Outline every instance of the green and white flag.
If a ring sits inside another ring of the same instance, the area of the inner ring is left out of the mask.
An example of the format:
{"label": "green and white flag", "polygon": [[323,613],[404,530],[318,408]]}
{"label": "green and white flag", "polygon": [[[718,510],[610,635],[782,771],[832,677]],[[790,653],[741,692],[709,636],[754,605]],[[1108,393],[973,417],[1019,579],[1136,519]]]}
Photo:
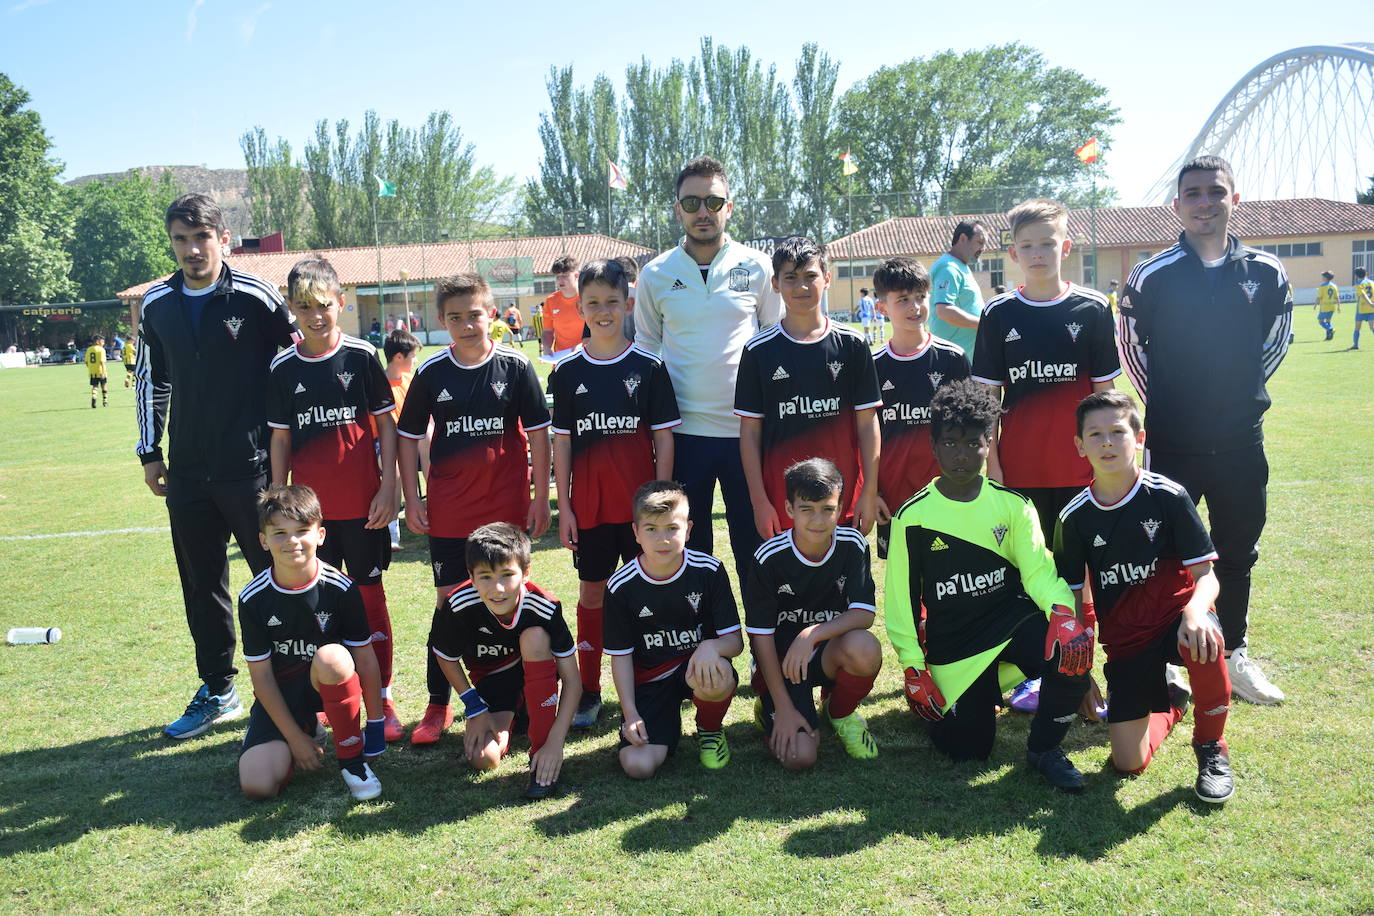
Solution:
{"label": "green and white flag", "polygon": [[393,197],[397,196],[397,188],[396,184],[392,182],[384,181],[381,177],[374,174],[374,177],[378,184],[377,193],[377,197]]}

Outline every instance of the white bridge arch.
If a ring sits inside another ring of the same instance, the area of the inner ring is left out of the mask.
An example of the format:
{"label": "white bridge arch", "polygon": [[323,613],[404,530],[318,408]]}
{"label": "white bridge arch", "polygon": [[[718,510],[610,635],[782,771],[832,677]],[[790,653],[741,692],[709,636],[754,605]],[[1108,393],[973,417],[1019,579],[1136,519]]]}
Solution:
{"label": "white bridge arch", "polygon": [[1374,43],[1353,42],[1295,48],[1276,54],[1253,68],[1225,95],[1187,149],[1147,192],[1144,204],[1168,203],[1173,199],[1177,169],[1186,161],[1200,155],[1219,155],[1230,161],[1236,171],[1238,188],[1247,200],[1315,197],[1352,201],[1356,192],[1369,187],[1374,164]]}

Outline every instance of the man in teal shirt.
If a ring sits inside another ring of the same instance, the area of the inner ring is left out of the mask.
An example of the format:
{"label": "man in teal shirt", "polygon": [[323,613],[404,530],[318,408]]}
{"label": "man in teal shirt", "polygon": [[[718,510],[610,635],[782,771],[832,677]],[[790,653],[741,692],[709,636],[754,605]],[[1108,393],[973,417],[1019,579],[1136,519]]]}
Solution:
{"label": "man in teal shirt", "polygon": [[954,229],[951,249],[937,260],[930,271],[932,314],[928,325],[932,333],[961,347],[970,360],[973,356],[976,333],[983,307],[981,292],[970,268],[979,258],[987,243],[987,230],[979,221],[960,221]]}

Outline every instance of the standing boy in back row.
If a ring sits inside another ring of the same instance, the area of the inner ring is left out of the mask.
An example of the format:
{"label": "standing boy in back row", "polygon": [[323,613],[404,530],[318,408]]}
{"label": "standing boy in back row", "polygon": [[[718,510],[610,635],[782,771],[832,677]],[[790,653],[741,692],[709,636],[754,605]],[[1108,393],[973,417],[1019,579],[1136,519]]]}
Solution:
{"label": "standing boy in back row", "polygon": [[629,280],[617,261],[600,259],[585,265],[578,279],[578,311],[590,329],[590,337],[555,366],[547,384],[553,400],[554,466],[561,543],[573,552],[580,586],[576,612],[578,655],[583,691],[573,727],[588,728],[595,724],[601,710],[602,612],[608,577],[639,552],[632,529],[634,495],[641,483],[670,476],[673,463],[673,428],[681,424],[671,382],[661,359],[633,345],[623,334]]}
{"label": "standing boy in back row", "polygon": [[[436,611],[444,607],[448,594],[469,577],[465,541],[476,528],[502,520],[540,536],[549,528],[548,494],[550,457],[547,428],[551,421],[534,367],[520,351],[491,341],[488,335],[496,310],[487,281],[474,274],[459,274],[440,280],[435,291],[439,318],[454,342],[423,363],[414,375],[398,425],[400,473],[405,498],[407,526],[417,534],[429,534],[430,556],[436,595]],[[413,745],[434,744],[452,721],[449,680],[428,650],[429,705],[410,737]],[[419,445],[428,433],[432,418],[435,427],[431,441],[427,498],[419,493]]]}

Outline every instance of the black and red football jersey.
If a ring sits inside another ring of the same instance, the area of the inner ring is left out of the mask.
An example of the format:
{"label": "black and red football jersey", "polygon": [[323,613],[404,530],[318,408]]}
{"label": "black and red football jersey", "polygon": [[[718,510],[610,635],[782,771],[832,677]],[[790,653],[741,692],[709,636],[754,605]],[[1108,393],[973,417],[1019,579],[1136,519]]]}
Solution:
{"label": "black and red football jersey", "polygon": [[575,645],[558,600],[531,582],[526,582],[515,612],[509,619],[499,618],[488,609],[469,579],[453,590],[443,605],[436,609],[432,631],[432,648],[436,655],[449,661],[462,662],[474,684],[486,675],[507,669],[521,662],[519,639],[524,630],[537,627],[548,631],[551,650],[555,657],[566,657],[575,653]]}
{"label": "black and red football jersey", "polygon": [[939,474],[939,467],[934,457],[930,429],[930,402],[936,389],[946,383],[970,377],[970,364],[961,348],[943,339],[931,336],[925,347],[906,356],[895,352],[890,343],[873,355],[883,404],[879,411],[881,446],[879,470],[879,493],[894,514],[905,501]]}
{"label": "black and red football jersey", "polygon": [[535,370],[529,360],[516,350],[494,343],[487,358],[473,367],[459,364],[449,346],[425,361],[414,374],[398,424],[398,433],[411,439],[422,440],[433,417],[427,500],[431,535],[463,539],[479,526],[501,520],[524,527],[530,503],[530,478],[526,433],[550,426],[550,418]]}
{"label": "black and red football jersey", "polygon": [[355,648],[371,644],[372,635],[360,593],[350,578],[320,560],[314,579],[303,587],[292,589],[277,585],[270,567],[257,574],[239,594],[238,611],[244,656],[249,663],[271,659],[274,676],[280,681],[306,676],[319,646],[336,643]]}
{"label": "black and red football jersey", "polygon": [[633,655],[636,684],[663,678],[684,663],[701,642],[741,630],[738,610],[723,563],[711,555],[688,549],[678,570],[667,579],[655,579],[643,569],[638,558],[622,567],[608,579],[604,616],[604,648],[607,655]]}
{"label": "black and red football jersey", "polygon": [[827,321],[826,331],[814,341],[802,342],[788,336],[779,323],[759,333],[746,344],[740,363],[735,394],[734,413],[738,416],[762,420],[762,466],[765,488],[782,524],[789,525],[783,473],[793,463],[813,457],[827,458],[837,466],[846,482],[840,503],[844,517],[852,516],[861,478],[855,415],[858,410],[880,407],[882,403],[871,353],[861,334]]}
{"label": "black and red football jersey", "polygon": [[875,595],[868,542],[858,530],[847,526],[837,526],[829,553],[819,561],[811,561],[796,548],[791,529],[764,542],[756,551],[744,586],[745,628],[750,635],[773,635],[780,660],[802,628],[832,620],[853,608],[876,614]]}
{"label": "black and red football jersey", "polygon": [[343,334],[338,345],[325,354],[310,357],[301,352],[299,343],[280,352],[272,359],[267,401],[268,425],[291,431],[291,482],[313,488],[319,498],[325,519],[340,520],[366,517],[381,480],[371,416],[391,412],[395,406],[392,389],[371,343]]}
{"label": "black and red football jersey", "polygon": [[1040,302],[1026,299],[1019,288],[989,302],[980,319],[972,368],[973,379],[1002,388],[1004,406],[998,452],[1007,487],[1067,487],[1087,485],[1093,476],[1088,461],[1078,455],[1073,440],[1076,431],[1075,412],[1078,403],[1091,392],[1093,383],[1111,380],[1121,373],[1112,315],[1102,294],[1070,283],[1066,292],[1055,300]]}
{"label": "black and red football jersey", "polygon": [[597,359],[581,347],[555,365],[548,381],[548,391],[553,399],[553,433],[572,438],[571,496],[573,508],[579,528],[633,521],[632,500],[637,487],[656,477],[652,431],[680,426],[681,421],[672,384],[661,358],[631,344],[622,353],[608,360]]}
{"label": "black and red football jersey", "polygon": [[1158,474],[1142,470],[1130,492],[1115,504],[1102,505],[1087,487],[1070,501],[1060,513],[1053,544],[1058,572],[1074,591],[1082,588],[1088,573],[1096,610],[1099,638],[1111,658],[1123,658],[1153,643],[1176,618],[1192,594],[1195,583],[1188,568],[1217,559],[1217,554],[1192,500],[1182,486]]}

